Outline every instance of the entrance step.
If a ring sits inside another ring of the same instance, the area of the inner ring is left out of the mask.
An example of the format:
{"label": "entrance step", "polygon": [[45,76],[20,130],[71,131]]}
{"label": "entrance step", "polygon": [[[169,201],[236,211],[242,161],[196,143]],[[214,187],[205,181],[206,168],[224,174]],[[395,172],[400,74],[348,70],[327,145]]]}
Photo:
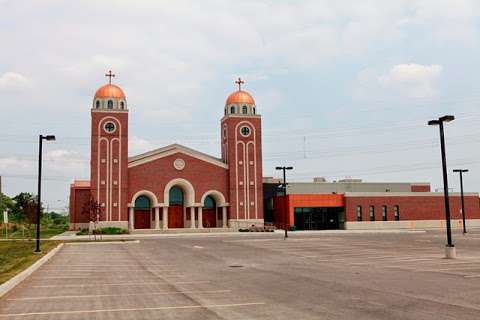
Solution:
{"label": "entrance step", "polygon": [[180,228],[171,228],[166,230],[158,229],[136,229],[130,233],[133,234],[168,234],[189,233],[217,233],[228,232],[232,232],[235,230],[232,228],[206,228],[200,229]]}

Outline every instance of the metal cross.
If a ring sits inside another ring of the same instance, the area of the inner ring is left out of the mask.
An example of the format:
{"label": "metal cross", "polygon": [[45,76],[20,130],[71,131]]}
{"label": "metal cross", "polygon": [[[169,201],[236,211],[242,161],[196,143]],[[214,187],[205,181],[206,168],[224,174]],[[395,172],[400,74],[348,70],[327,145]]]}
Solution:
{"label": "metal cross", "polygon": [[109,72],[106,74],[104,75],[107,77],[109,77],[109,84],[111,84],[112,78],[115,77],[115,73],[114,75],[110,69]]}
{"label": "metal cross", "polygon": [[245,83],[244,82],[239,76],[238,80],[235,81],[236,85],[237,83],[239,87],[239,91],[241,91],[241,85]]}

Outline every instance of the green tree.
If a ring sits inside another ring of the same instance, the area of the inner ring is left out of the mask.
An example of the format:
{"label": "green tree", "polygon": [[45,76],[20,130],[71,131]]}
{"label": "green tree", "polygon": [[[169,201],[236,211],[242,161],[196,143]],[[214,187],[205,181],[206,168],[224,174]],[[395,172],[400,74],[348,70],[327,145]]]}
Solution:
{"label": "green tree", "polygon": [[32,223],[32,215],[35,210],[33,209],[36,205],[36,198],[32,193],[23,192],[12,198],[13,202],[12,213],[12,219],[19,222],[27,222]]}
{"label": "green tree", "polygon": [[8,212],[12,212],[12,211],[14,204],[11,198],[2,193],[0,193],[0,214],[4,212],[6,209]]}

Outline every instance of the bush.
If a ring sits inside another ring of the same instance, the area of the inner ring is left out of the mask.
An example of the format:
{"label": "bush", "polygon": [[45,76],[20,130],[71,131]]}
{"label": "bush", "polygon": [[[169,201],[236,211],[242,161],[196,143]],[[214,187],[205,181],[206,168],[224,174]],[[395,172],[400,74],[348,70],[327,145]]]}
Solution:
{"label": "bush", "polygon": [[87,228],[83,228],[79,230],[76,234],[77,235],[88,235],[89,231],[88,233],[89,230]]}
{"label": "bush", "polygon": [[239,229],[239,232],[250,232],[250,230],[248,229]]}
{"label": "bush", "polygon": [[115,234],[128,234],[128,230],[126,229],[115,227],[103,227],[105,228],[101,228],[97,229],[97,233],[100,234],[110,234],[108,235]]}

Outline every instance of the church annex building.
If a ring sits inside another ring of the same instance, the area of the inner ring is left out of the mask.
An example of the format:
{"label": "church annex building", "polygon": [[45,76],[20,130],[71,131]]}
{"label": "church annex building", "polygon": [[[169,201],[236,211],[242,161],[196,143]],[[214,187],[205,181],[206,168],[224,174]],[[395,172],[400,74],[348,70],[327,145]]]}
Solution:
{"label": "church annex building", "polygon": [[[263,177],[262,166],[262,120],[252,95],[241,89],[242,79],[237,80],[238,89],[227,97],[220,122],[221,138],[221,158],[212,156],[178,144],[170,145],[128,158],[129,123],[128,118],[129,110],[125,93],[120,87],[111,83],[113,75],[109,71],[110,82],[96,90],[91,109],[91,145],[90,180],[75,180],[70,187],[70,229],[88,228],[90,221],[99,221],[99,227],[113,226],[131,230],[146,229],[166,230],[187,228],[192,229],[213,228],[235,230],[252,226],[261,226],[268,222],[282,228],[287,224],[301,230],[336,229],[439,228],[444,227],[443,193],[431,192],[429,183],[365,183],[359,180],[330,182],[318,178],[309,183],[288,183],[287,198],[283,196],[277,179]],[[480,203],[478,193],[465,194],[467,226],[480,226]],[[453,227],[462,227],[459,193],[451,193]]]}

